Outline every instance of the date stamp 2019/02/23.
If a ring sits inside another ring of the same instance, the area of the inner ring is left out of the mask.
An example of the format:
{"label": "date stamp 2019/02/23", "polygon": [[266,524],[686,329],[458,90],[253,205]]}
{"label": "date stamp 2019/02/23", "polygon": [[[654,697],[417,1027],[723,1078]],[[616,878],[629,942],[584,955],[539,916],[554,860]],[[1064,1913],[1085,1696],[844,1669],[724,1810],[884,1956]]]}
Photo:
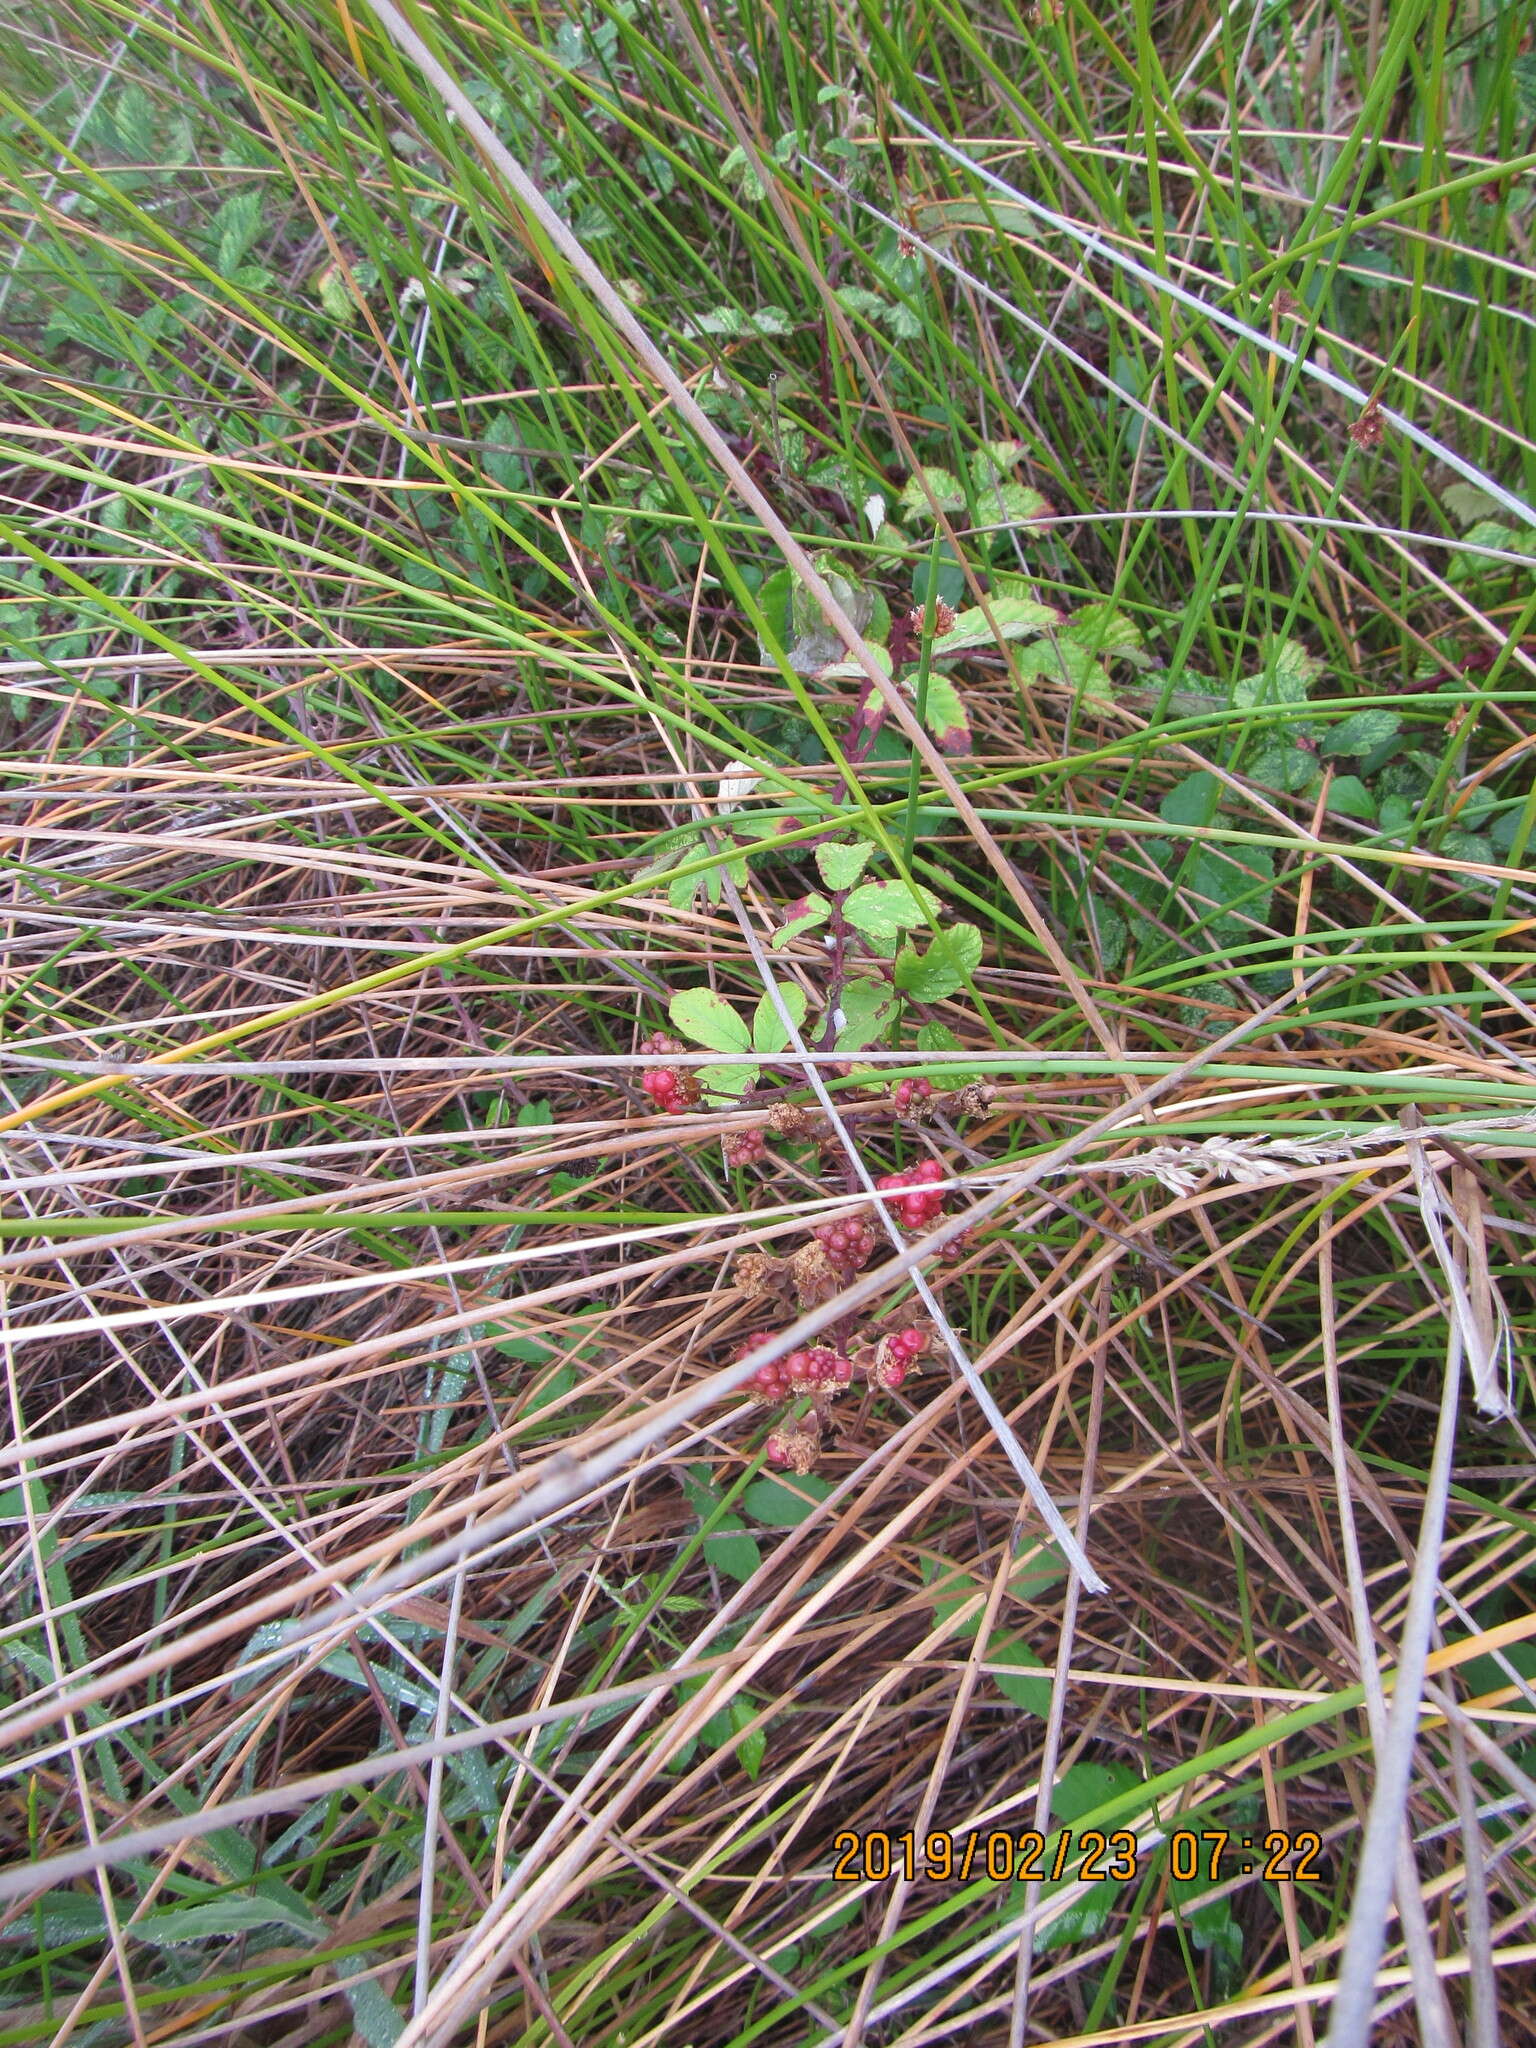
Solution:
{"label": "date stamp 2019/02/23", "polygon": [[1051,1838],[1037,1831],[933,1832],[919,1840],[911,1832],[845,1831],[834,1837],[832,1879],[837,1882],[882,1882],[900,1877],[908,1882],[965,1883],[984,1877],[994,1882],[1059,1882],[1070,1875],[1084,1882],[1136,1880],[1166,1849],[1169,1873],[1176,1881],[1212,1883],[1253,1873],[1270,1882],[1322,1883],[1322,1839],[1316,1832],[1271,1830],[1261,1835],[1235,1834],[1229,1830],[1175,1830],[1160,1843],[1142,1847],[1133,1831],[1064,1830]]}

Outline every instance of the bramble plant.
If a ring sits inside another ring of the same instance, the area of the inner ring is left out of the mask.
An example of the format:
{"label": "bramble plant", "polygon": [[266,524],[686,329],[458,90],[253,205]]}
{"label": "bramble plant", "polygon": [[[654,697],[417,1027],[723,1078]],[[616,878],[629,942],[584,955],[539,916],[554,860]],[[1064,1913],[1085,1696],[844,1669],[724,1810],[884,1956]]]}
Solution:
{"label": "bramble plant", "polygon": [[[905,1076],[888,1086],[861,1054],[911,1032],[915,1054],[962,1049],[954,1031],[923,1013],[928,1004],[963,991],[982,960],[982,933],[966,922],[941,923],[943,908],[935,893],[904,880],[865,879],[881,855],[873,841],[823,837],[811,852],[826,893],[810,892],[785,905],[770,945],[781,953],[794,941],[821,931],[826,981],[810,1036],[819,1052],[846,1055],[832,1064],[857,1091],[843,1105],[862,1135],[879,1122],[917,1126],[949,1107],[963,1116],[984,1111],[992,1091],[969,1075],[947,1075],[959,1084],[941,1091],[927,1075]],[[678,1037],[658,1029],[641,1040],[641,1090],[664,1115],[736,1104],[745,1112],[721,1143],[726,1168],[774,1173],[782,1162],[770,1138],[816,1152],[830,1133],[824,1115],[797,1096],[794,1074],[780,1077],[773,1062],[790,1049],[786,1019],[798,1035],[808,1023],[811,1002],[801,982],[787,982],[760,997],[749,1023],[721,993],[705,988],[678,989],[669,998],[668,1017]],[[802,1475],[812,1470],[831,1422],[831,1402],[857,1382],[874,1392],[896,1392],[931,1345],[929,1320],[898,1310],[890,1316],[849,1314],[832,1325],[828,1343],[764,1362],[747,1387],[752,1400],[791,1407],[767,1434],[766,1461]],[[818,1225],[788,1258],[752,1253],[741,1260],[738,1281],[748,1300],[796,1313],[831,1300],[871,1261],[881,1237],[871,1203]],[[881,1172],[872,1181],[893,1224],[920,1235],[943,1217],[950,1169],[931,1155]],[[733,1056],[729,1063],[677,1066],[686,1043]],[[940,1248],[940,1261],[951,1263],[970,1248],[970,1233],[959,1231]],[[860,1185],[859,1165],[845,1155],[842,1176],[850,1194]],[[737,1357],[747,1357],[772,1335],[760,1330],[737,1346]],[[688,839],[670,834],[665,859],[687,846]],[[921,952],[912,935],[925,925],[931,937]],[[765,1106],[764,1121],[749,1120],[755,1103]]]}

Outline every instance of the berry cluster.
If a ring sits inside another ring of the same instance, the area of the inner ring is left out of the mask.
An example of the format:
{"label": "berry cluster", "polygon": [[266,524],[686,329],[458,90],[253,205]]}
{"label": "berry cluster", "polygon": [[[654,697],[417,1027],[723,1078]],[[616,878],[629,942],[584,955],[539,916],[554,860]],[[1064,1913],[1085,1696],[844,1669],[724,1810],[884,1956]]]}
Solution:
{"label": "berry cluster", "polygon": [[[853,1377],[853,1366],[850,1360],[827,1346],[794,1351],[759,1367],[748,1385],[755,1399],[767,1402],[779,1401],[805,1394],[835,1394],[847,1387]],[[762,1343],[761,1336],[747,1339],[737,1354],[745,1358]]]}
{"label": "berry cluster", "polygon": [[768,1149],[764,1131],[759,1125],[744,1130],[727,1134],[722,1141],[723,1158],[727,1167],[748,1167],[766,1158]]}
{"label": "berry cluster", "polygon": [[810,1473],[814,1467],[821,1442],[821,1430],[818,1422],[813,1415],[801,1421],[788,1423],[770,1434],[765,1445],[766,1462],[772,1467],[791,1470],[803,1476]]}
{"label": "berry cluster", "polygon": [[[643,1070],[640,1084],[658,1110],[670,1114],[683,1114],[699,1101],[701,1092],[698,1084],[689,1073],[666,1066],[656,1065]],[[686,1050],[681,1042],[658,1031],[645,1039],[639,1049],[642,1054],[654,1057],[679,1054]]]}
{"label": "berry cluster", "polygon": [[821,1246],[829,1263],[842,1275],[850,1277],[864,1268],[875,1249],[876,1239],[874,1231],[868,1223],[858,1218],[819,1225],[814,1232],[815,1239]]}
{"label": "berry cluster", "polygon": [[894,1091],[894,1105],[898,1115],[920,1115],[933,1096],[933,1084],[925,1076],[914,1079],[905,1079],[896,1084]]}
{"label": "berry cluster", "polygon": [[886,1336],[877,1348],[876,1358],[868,1368],[870,1380],[889,1390],[898,1389],[927,1342],[924,1331],[915,1327],[909,1327]]}
{"label": "berry cluster", "polygon": [[880,1177],[875,1184],[882,1191],[913,1189],[890,1205],[909,1228],[922,1228],[943,1212],[946,1196],[931,1184],[948,1178],[947,1169],[941,1161],[930,1159],[918,1164]]}

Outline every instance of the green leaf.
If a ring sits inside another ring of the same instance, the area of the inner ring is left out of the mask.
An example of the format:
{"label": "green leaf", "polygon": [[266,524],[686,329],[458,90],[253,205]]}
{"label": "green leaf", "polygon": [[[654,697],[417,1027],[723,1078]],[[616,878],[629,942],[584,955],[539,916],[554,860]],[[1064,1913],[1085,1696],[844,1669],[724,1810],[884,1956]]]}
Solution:
{"label": "green leaf", "polygon": [[669,1003],[669,1016],[673,1025],[682,1035],[709,1050],[725,1052],[745,1052],[751,1049],[751,1037],[746,1024],[720,994],[704,988],[675,991]]}
{"label": "green leaf", "polygon": [[338,264],[331,263],[325,266],[315,281],[318,296],[322,307],[331,320],[342,326],[350,325],[357,317],[358,308],[344,274]]}
{"label": "green leaf", "polygon": [[[787,567],[779,570],[765,580],[756,593],[758,605],[772,634],[783,648],[788,649],[795,637],[792,619],[792,606],[796,583],[792,572]],[[775,659],[766,642],[759,639],[759,660],[764,667],[776,666]]]}
{"label": "green leaf", "polygon": [[691,1511],[702,1522],[707,1522],[720,1506],[722,1498],[714,1480],[711,1466],[701,1462],[684,1467],[680,1476],[686,1500]]}
{"label": "green leaf", "polygon": [[1220,1880],[1202,1874],[1190,1880],[1169,1876],[1169,1896],[1183,1914],[1196,1948],[1203,1951],[1228,1938],[1227,1930],[1233,1926],[1230,1900],[1224,1898],[1202,1904],[1201,1902]]}
{"label": "green leaf", "polygon": [[1027,443],[1014,439],[986,441],[973,453],[969,464],[972,477],[980,485],[997,481],[1016,466],[1027,452]]}
{"label": "green leaf", "polygon": [[645,850],[648,856],[635,871],[635,880],[640,881],[656,878],[678,864],[684,849],[693,850],[708,828],[704,821],[673,828],[649,841]]}
{"label": "green leaf", "polygon": [[1111,699],[1114,693],[1108,670],[1079,642],[1064,635],[1053,640],[1040,640],[1020,650],[1014,658],[1015,669],[1021,678],[1041,677],[1056,681],[1089,697]]}
{"label": "green leaf", "polygon": [[[1052,1820],[1067,1825],[1142,1782],[1141,1775],[1129,1765],[1118,1763],[1077,1763],[1064,1773],[1052,1792]],[[1121,1884],[1113,1878],[1106,1878],[1090,1886],[1061,1916],[1037,1931],[1035,1945],[1039,1953],[1098,1936],[1106,1924]],[[1009,1899],[1009,1911],[1022,1907],[1025,1885],[1016,1881]],[[1045,1883],[1040,1894],[1046,1898],[1074,1880],[1070,1870],[1058,1884]],[[1051,1862],[1059,1836],[1053,1836],[1043,1860]]]}
{"label": "green leaf", "polygon": [[[520,1410],[519,1421],[525,1422],[542,1410],[558,1403],[577,1386],[580,1375],[575,1365],[562,1365],[535,1389]],[[498,1349],[509,1348],[498,1345]]]}
{"label": "green leaf", "polygon": [[850,844],[829,844],[818,847],[814,856],[822,881],[830,890],[843,891],[852,887],[875,851],[873,844],[867,840]]}
{"label": "green leaf", "polygon": [[1382,833],[1394,836],[1403,836],[1409,831],[1416,814],[1417,806],[1402,795],[1393,794],[1385,797],[1381,804],[1378,822]]}
{"label": "green leaf", "polygon": [[970,752],[971,732],[968,715],[961,695],[951,680],[941,672],[934,670],[928,676],[923,706],[924,722],[942,752],[956,755]]}
{"label": "green leaf", "polygon": [[843,914],[848,923],[872,938],[893,940],[900,931],[925,924],[940,910],[939,899],[926,888],[897,880],[864,884],[852,891],[843,905]]}
{"label": "green leaf", "polygon": [[1099,964],[1105,974],[1115,974],[1123,964],[1129,944],[1130,928],[1124,915],[1107,901],[1095,898],[1084,914],[1081,925],[1084,931],[1091,934],[1096,947]]}
{"label": "green leaf", "polygon": [[[1529,542],[1536,537],[1527,530],[1514,528],[1501,520],[1484,518],[1477,521],[1461,537],[1468,547],[1506,552],[1529,552]],[[1504,573],[1505,565],[1469,554],[1455,556],[1451,573],[1452,579],[1456,581]]]}
{"label": "green leaf", "polygon": [[1068,1568],[1059,1547],[1052,1542],[1041,1542],[1027,1555],[1017,1561],[1009,1575],[1009,1593],[1022,1601],[1037,1601],[1066,1577]]}
{"label": "green leaf", "polygon": [[829,1482],[814,1475],[804,1475],[787,1481],[774,1477],[761,1477],[746,1488],[743,1500],[744,1508],[753,1518],[769,1526],[786,1527],[798,1526],[833,1490]]}
{"label": "green leaf", "polygon": [[1241,1962],[1243,1939],[1241,1928],[1233,1917],[1230,1898],[1209,1899],[1207,1895],[1223,1881],[1219,1873],[1213,1878],[1207,1869],[1190,1880],[1169,1876],[1169,1896],[1185,1924],[1196,1951],[1212,1953],[1212,1981],[1219,1997],[1227,1994],[1219,1987],[1232,1985]]}
{"label": "green leaf", "polygon": [[[1226,948],[1255,938],[1254,925],[1264,926],[1269,914],[1274,874],[1273,856],[1268,848],[1245,848],[1240,859],[1204,845],[1193,852],[1187,865],[1185,885],[1199,899],[1190,908],[1215,948]],[[1225,915],[1226,905],[1240,905],[1240,911]]]}
{"label": "green leaf", "polygon": [[[796,579],[791,592],[791,623],[795,639],[788,650],[789,666],[800,675],[818,675],[828,672],[828,664],[837,664],[840,671],[849,666],[842,637],[830,627],[810,590]],[[823,553],[812,558],[832,594],[860,635],[875,616],[874,592],[867,585],[846,573],[829,554]]]}
{"label": "green leaf", "polygon": [[[849,658],[834,661],[814,671],[819,681],[839,680],[860,681],[868,680],[862,665]],[[893,669],[892,657],[886,647],[874,642],[865,642],[865,649],[882,674],[889,677]],[[834,651],[842,652],[840,641]]]}
{"label": "green leaf", "polygon": [[1144,637],[1135,623],[1125,614],[1108,602],[1094,602],[1082,607],[1072,615],[1066,630],[1070,637],[1094,655],[1116,654],[1140,667],[1148,666],[1152,658],[1147,652]]}
{"label": "green leaf", "polygon": [[121,154],[139,165],[153,165],[156,156],[154,107],[143,87],[129,83],[119,94],[113,105],[112,120]]}
{"label": "green leaf", "polygon": [[1048,514],[1052,509],[1047,499],[1036,489],[1012,481],[977,490],[977,516],[979,524],[991,527],[1023,525]]}
{"label": "green leaf", "polygon": [[1321,778],[1317,758],[1301,747],[1287,743],[1262,748],[1247,771],[1252,780],[1266,787],[1293,794],[1305,792]]}
{"label": "green leaf", "polygon": [[743,149],[739,145],[731,150],[722,161],[721,168],[722,175],[735,181],[739,185],[744,197],[760,203],[765,197],[765,187]]}
{"label": "green leaf", "polygon": [[930,496],[944,513],[966,509],[966,491],[956,476],[942,468],[925,466],[907,482],[899,501],[899,508],[905,517],[912,520],[932,520],[933,514]]}
{"label": "green leaf", "polygon": [[1265,705],[1281,705],[1305,702],[1309,686],[1322,672],[1324,663],[1295,640],[1270,636],[1267,644],[1265,666],[1259,674],[1240,680],[1233,689],[1233,704],[1239,708],[1253,708]]}
{"label": "green leaf", "polygon": [[757,1064],[744,1063],[727,1065],[704,1065],[695,1070],[695,1078],[708,1097],[735,1100],[744,1095],[760,1079],[761,1069]]}
{"label": "green leaf", "polygon": [[223,1898],[203,1904],[148,1915],[135,1922],[130,1931],[133,1939],[161,1948],[245,1934],[262,1927],[278,1925],[298,1934],[310,1943],[322,1938],[327,1929],[317,1918],[274,1899],[258,1898]]}
{"label": "green leaf", "polygon": [[901,990],[921,1001],[938,1001],[960,990],[974,974],[982,957],[983,943],[979,928],[962,922],[937,935],[925,954],[919,955],[910,945],[902,950],[895,964],[895,983]]}
{"label": "green leaf", "polygon": [[[1016,1677],[995,1670],[990,1674],[1004,1696],[1018,1707],[1043,1719],[1049,1714],[1053,1681],[1044,1677]],[[1038,1672],[1044,1669],[1042,1661],[1020,1637],[997,1638],[989,1648],[986,1660],[990,1665],[1007,1665],[1011,1670]]]}
{"label": "green leaf", "polygon": [[887,984],[856,976],[845,983],[840,1005],[843,1022],[839,1027],[834,1049],[840,1053],[857,1052],[883,1039],[894,1024],[900,1008],[900,997]]}
{"label": "green leaf", "polygon": [[1449,858],[1471,862],[1493,863],[1498,859],[1491,840],[1486,834],[1452,830],[1445,833],[1440,842],[1441,851]]}
{"label": "green leaf", "polygon": [[[771,996],[766,990],[755,1007],[751,1038],[752,1050],[764,1054],[774,1054],[782,1051],[791,1043]],[[807,1008],[807,999],[804,989],[794,982],[780,986],[779,995],[797,1030],[804,1025]]]}
{"label": "green leaf", "polygon": [[[1035,636],[1060,622],[1061,614],[1056,608],[1023,595],[1003,595],[990,599],[987,608],[973,607],[959,612],[950,630],[934,643],[934,658],[946,658],[973,648],[995,646],[999,640],[1017,640]],[[987,611],[995,623],[989,623]]]}
{"label": "green leaf", "polygon": [[351,1650],[339,1650],[321,1660],[320,1668],[365,1692],[375,1689],[398,1709],[427,1714],[432,1710],[434,1695],[422,1684],[402,1678],[397,1672],[380,1662],[371,1662],[372,1683],[359,1658]]}
{"label": "green leaf", "polygon": [[784,911],[785,921],[769,941],[772,950],[781,950],[798,936],[815,930],[827,922],[831,908],[830,902],[818,894],[812,893],[789,904]]}
{"label": "green leaf", "polygon": [[1364,755],[1393,740],[1402,729],[1402,718],[1387,709],[1369,709],[1354,713],[1337,725],[1321,743],[1320,751],[1325,757],[1354,756]]}
{"label": "green leaf", "polygon": [[984,442],[971,456],[969,467],[972,478],[979,489],[995,484],[1023,458],[1027,450],[1025,442],[1012,439]]}
{"label": "green leaf", "polygon": [[723,1575],[739,1583],[744,1583],[751,1579],[762,1565],[762,1555],[758,1543],[737,1516],[727,1516],[704,1540],[704,1553],[710,1564]]}
{"label": "green leaf", "polygon": [[[1473,1659],[1463,1666],[1460,1685],[1471,1699],[1507,1688],[1510,1682],[1498,1659],[1490,1654]],[[1504,1663],[1528,1682],[1536,1681],[1536,1642],[1526,1641],[1509,1644],[1501,1653]],[[1530,1719],[1534,1710],[1517,1697],[1499,1711],[1524,1719]],[[1479,1615],[1479,1627],[1485,1629],[1494,1624]]]}
{"label": "green leaf", "polygon": [[[926,1556],[920,1561],[925,1582],[936,1587],[931,1600],[936,1622],[942,1624],[969,1601],[982,1597],[973,1614],[960,1624],[957,1633],[963,1639],[973,1639],[980,1629],[984,1603],[988,1589],[965,1573],[955,1571],[941,1558]],[[1014,1565],[1009,1578],[1008,1595],[1022,1601],[1036,1601],[1067,1576],[1067,1567],[1056,1545],[1047,1543]]]}
{"label": "green leaf", "polygon": [[761,1552],[756,1540],[747,1532],[741,1518],[734,1514],[720,1515],[721,1498],[708,1465],[700,1463],[683,1469],[682,1481],[688,1504],[700,1522],[713,1525],[705,1536],[703,1547],[708,1561],[727,1577],[744,1582],[752,1577],[761,1565]]}
{"label": "green leaf", "polygon": [[28,1907],[25,1912],[10,1919],[0,1930],[0,1942],[26,1942],[50,1949],[60,1948],[84,1941],[108,1942],[104,1909],[99,1898],[57,1890],[45,1893]]}
{"label": "green leaf", "polygon": [[1328,808],[1343,815],[1369,820],[1374,819],[1377,808],[1375,800],[1364,783],[1357,776],[1345,775],[1335,778],[1329,788],[1327,800]]}
{"label": "green leaf", "polygon": [[[738,1757],[750,1780],[757,1780],[766,1752],[766,1730],[762,1727],[742,1733],[737,1750]],[[747,1731],[749,1723],[756,1718],[757,1708],[750,1701],[739,1699],[732,1702],[731,1715],[736,1731]]]}
{"label": "green leaf", "polygon": [[[916,1047],[923,1052],[960,1052],[965,1050],[963,1043],[949,1027],[936,1021],[920,1025],[916,1034]],[[961,1088],[979,1079],[979,1073],[959,1070],[946,1064],[939,1072],[937,1077],[941,1085],[947,1088]]]}
{"label": "green leaf", "polygon": [[1202,769],[1184,778],[1166,793],[1159,807],[1159,815],[1170,825],[1203,827],[1210,824],[1216,813],[1220,796],[1220,784],[1214,774]]}
{"label": "green leaf", "polygon": [[261,193],[255,190],[248,190],[234,195],[219,208],[210,225],[210,234],[215,250],[215,266],[224,279],[234,278],[261,229]]}
{"label": "green leaf", "polygon": [[1496,512],[1499,502],[1481,488],[1470,483],[1458,481],[1446,486],[1441,493],[1441,501],[1460,527],[1466,528]]}

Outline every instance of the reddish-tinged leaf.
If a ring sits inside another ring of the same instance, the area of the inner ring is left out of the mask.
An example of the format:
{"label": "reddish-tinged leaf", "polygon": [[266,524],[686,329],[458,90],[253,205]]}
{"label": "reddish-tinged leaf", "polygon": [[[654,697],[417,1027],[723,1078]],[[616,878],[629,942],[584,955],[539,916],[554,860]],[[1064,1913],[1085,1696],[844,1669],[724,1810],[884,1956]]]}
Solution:
{"label": "reddish-tinged leaf", "polygon": [[965,754],[971,750],[971,731],[967,714],[958,690],[948,677],[936,671],[928,677],[925,705],[925,722],[942,752],[950,754]]}

